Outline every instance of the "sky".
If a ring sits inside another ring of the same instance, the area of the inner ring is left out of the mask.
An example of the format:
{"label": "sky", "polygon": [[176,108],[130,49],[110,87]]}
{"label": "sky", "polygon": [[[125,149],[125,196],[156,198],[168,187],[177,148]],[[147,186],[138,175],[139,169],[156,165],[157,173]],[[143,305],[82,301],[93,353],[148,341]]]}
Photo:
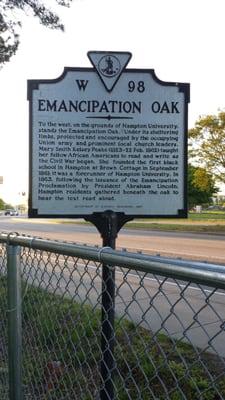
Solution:
{"label": "sky", "polygon": [[28,193],[28,122],[27,79],[53,79],[60,76],[65,66],[76,67],[91,67],[87,54],[88,50],[127,51],[133,53],[128,68],[153,68],[159,79],[165,81],[190,83],[191,93],[191,101],[189,105],[189,128],[193,127],[195,122],[200,116],[217,113],[219,109],[225,109],[225,59],[224,50],[225,26],[224,22],[225,8],[225,0],[153,0],[115,0],[111,2],[104,0],[74,0],[70,8],[56,7],[54,0],[44,0],[48,5],[58,12],[65,26],[65,33],[48,29],[40,25],[36,19],[28,16],[23,19],[23,27],[21,31],[21,45],[16,55],[0,71],[0,176],[3,176],[4,182],[0,187],[0,197],[13,204],[23,202],[22,192]]}

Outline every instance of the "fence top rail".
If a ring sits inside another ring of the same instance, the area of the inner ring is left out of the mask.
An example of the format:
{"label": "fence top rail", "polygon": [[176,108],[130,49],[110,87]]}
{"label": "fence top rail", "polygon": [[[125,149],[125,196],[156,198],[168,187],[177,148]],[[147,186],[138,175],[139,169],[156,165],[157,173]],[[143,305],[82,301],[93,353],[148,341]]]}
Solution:
{"label": "fence top rail", "polygon": [[217,288],[225,289],[225,266],[203,262],[198,262],[150,255],[130,252],[123,250],[114,250],[109,247],[103,247],[83,245],[67,242],[62,242],[38,238],[19,234],[14,232],[8,233],[0,233],[0,243],[4,243],[9,246],[18,246],[25,247],[36,250],[52,252],[63,255],[75,257],[93,261],[109,265],[132,269],[148,273],[154,273],[166,277],[170,277],[174,279],[180,279],[206,285]]}

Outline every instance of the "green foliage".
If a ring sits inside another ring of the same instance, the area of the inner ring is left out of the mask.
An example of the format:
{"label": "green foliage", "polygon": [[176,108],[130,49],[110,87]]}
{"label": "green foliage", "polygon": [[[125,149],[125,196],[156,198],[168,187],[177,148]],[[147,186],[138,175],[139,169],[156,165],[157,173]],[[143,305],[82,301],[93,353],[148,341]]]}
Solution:
{"label": "green foliage", "polygon": [[4,203],[3,199],[0,198],[0,210],[4,210],[5,208],[5,201]]}
{"label": "green foliage", "polygon": [[218,188],[215,185],[215,181],[210,173],[204,168],[200,167],[196,167],[190,164],[189,163],[188,170],[188,203],[189,207],[194,207],[192,206],[197,205],[209,203],[213,195],[218,192]]}
{"label": "green foliage", "polygon": [[2,199],[0,197],[0,210],[12,209],[14,208],[11,204],[7,203]]}
{"label": "green foliage", "polygon": [[[5,63],[9,61],[11,57],[15,54],[18,48],[19,44],[19,32],[22,25],[20,19],[21,11],[25,13],[25,15],[31,15],[38,18],[41,24],[47,27],[54,29],[59,29],[63,31],[64,27],[60,20],[59,16],[46,7],[45,2],[47,1],[33,0],[1,0],[0,5],[0,65]],[[73,0],[54,0],[59,5],[69,7],[72,1]]]}
{"label": "green foliage", "polygon": [[204,166],[222,182],[225,182],[225,111],[221,111],[216,115],[210,115],[200,118],[196,123],[193,129],[189,130],[189,134],[190,156],[194,158]]}
{"label": "green foliage", "polygon": [[13,205],[9,203],[4,203],[4,209],[14,209]]}

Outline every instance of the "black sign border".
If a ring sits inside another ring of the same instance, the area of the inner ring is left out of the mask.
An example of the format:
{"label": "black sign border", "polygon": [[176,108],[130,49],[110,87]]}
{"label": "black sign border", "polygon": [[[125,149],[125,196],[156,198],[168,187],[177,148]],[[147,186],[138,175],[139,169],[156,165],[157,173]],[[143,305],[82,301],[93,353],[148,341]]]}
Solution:
{"label": "black sign border", "polygon": [[119,215],[124,216],[127,220],[137,218],[182,218],[186,218],[188,213],[187,194],[187,148],[188,126],[188,104],[190,101],[190,83],[169,82],[160,80],[156,75],[154,69],[138,69],[130,68],[124,69],[123,73],[149,73],[155,81],[162,86],[170,86],[179,88],[179,91],[184,93],[184,113],[183,117],[184,119],[183,157],[184,168],[183,191],[184,194],[183,199],[183,208],[178,210],[177,214],[170,215],[162,214],[156,214],[152,215],[146,214],[145,215],[139,214],[126,214],[122,212],[115,212],[112,210],[107,210],[99,212],[93,212],[89,214],[39,214],[37,209],[33,207],[32,193],[33,181],[32,182],[33,174],[32,160],[33,138],[33,102],[32,104],[34,90],[38,90],[40,84],[54,84],[63,80],[68,72],[95,72],[94,68],[65,67],[62,74],[57,79],[32,79],[27,81],[27,99],[29,102],[29,187],[28,194],[29,192],[28,205],[28,218],[46,218],[50,219],[55,218],[55,219],[60,218],[68,219],[83,218],[89,221],[91,216],[96,215],[101,215],[105,212],[111,211]]}

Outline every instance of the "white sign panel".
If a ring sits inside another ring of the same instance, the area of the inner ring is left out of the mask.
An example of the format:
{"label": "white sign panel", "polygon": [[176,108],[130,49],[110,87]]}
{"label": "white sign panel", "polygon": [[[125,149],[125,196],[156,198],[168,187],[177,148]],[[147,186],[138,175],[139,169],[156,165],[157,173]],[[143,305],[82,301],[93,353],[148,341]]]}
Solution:
{"label": "white sign panel", "polygon": [[186,216],[186,154],[187,104],[189,100],[189,84],[161,82],[152,70],[125,69],[130,57],[130,53],[103,52],[90,52],[89,56],[94,68],[65,68],[62,76],[54,80],[28,80],[28,97],[30,104],[30,190],[29,213],[31,217],[47,217],[56,216],[79,217],[110,210],[132,216]]}

